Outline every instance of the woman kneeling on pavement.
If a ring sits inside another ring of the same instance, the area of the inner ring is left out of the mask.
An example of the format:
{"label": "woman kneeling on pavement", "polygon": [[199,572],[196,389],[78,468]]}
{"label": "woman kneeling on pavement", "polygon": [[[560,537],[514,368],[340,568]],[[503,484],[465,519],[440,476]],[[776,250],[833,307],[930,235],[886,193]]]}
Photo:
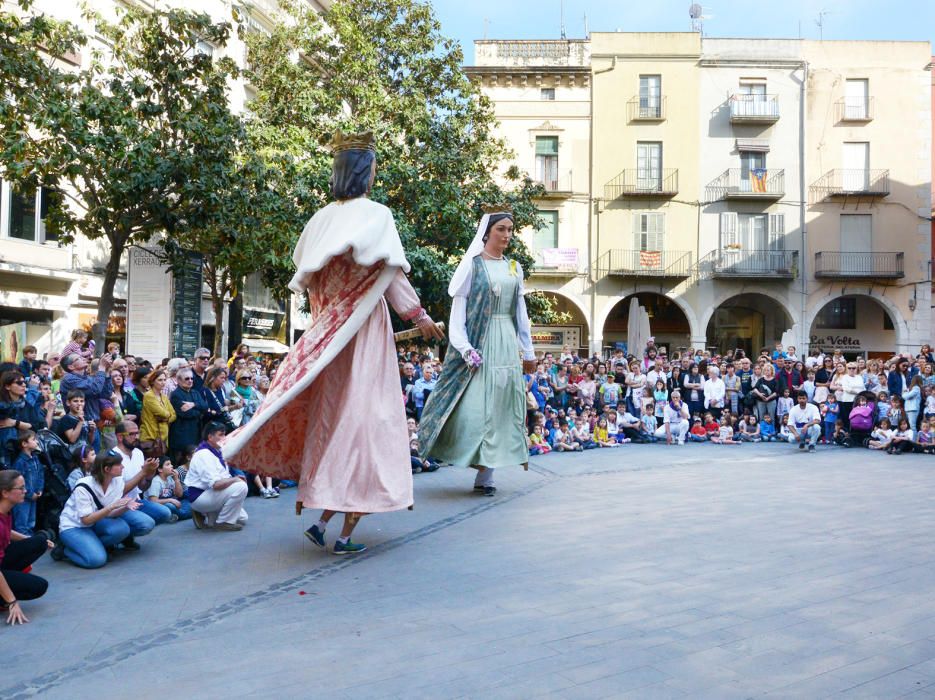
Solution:
{"label": "woman kneeling on pavement", "polygon": [[203,431],[204,440],[193,455],[185,479],[191,505],[194,524],[199,530],[206,527],[221,530],[237,531],[241,529],[248,519],[247,513],[242,507],[248,492],[248,487],[244,477],[232,476],[222,456],[220,442],[226,433],[225,427],[219,423],[209,423]]}
{"label": "woman kneeling on pavement", "polygon": [[45,579],[25,572],[52,544],[43,531],[30,537],[12,530],[12,508],[24,501],[26,489],[24,476],[15,470],[2,470],[0,474],[0,611],[5,612],[8,624],[24,623],[29,621],[21,609],[20,601],[37,599],[45,594],[48,584]]}
{"label": "woman kneeling on pavement", "polygon": [[138,511],[141,502],[125,494],[134,488],[144,476],[151,475],[150,470],[156,463],[148,463],[130,483],[124,482],[122,456],[109,452],[97,456],[89,476],[79,479],[62,512],[60,522],[60,542],[52,554],[54,559],[66,558],[81,568],[101,568],[108,560],[108,553],[123,542],[125,549],[140,549],[134,538],[148,535],[156,525],[150,516]]}

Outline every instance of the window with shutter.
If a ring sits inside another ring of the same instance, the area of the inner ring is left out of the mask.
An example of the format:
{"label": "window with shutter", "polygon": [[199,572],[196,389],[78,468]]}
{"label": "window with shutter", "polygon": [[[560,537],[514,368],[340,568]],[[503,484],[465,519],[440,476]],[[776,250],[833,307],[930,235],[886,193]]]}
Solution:
{"label": "window with shutter", "polygon": [[730,249],[739,247],[740,243],[739,239],[737,214],[733,212],[722,212],[720,215],[720,245],[721,249]]}
{"label": "window with shutter", "polygon": [[547,190],[552,191],[558,189],[558,136],[537,136],[536,141],[536,176],[538,181],[542,183]]}
{"label": "window with shutter", "polygon": [[784,214],[771,214],[769,217],[769,250],[780,251],[785,249],[785,235]]}
{"label": "window with shutter", "polygon": [[543,222],[542,226],[535,231],[533,243],[534,250],[538,251],[557,247],[558,211],[540,211],[537,213]]}
{"label": "window with shutter", "polygon": [[634,214],[634,232],[635,236],[634,245],[635,249],[641,251],[664,251],[665,213],[645,212]]}

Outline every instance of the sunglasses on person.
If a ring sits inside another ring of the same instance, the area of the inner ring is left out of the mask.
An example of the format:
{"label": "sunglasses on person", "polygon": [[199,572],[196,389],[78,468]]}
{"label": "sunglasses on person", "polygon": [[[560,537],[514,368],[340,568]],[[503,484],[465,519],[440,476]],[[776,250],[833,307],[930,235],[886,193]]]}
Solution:
{"label": "sunglasses on person", "polygon": [[28,383],[23,379],[17,379],[12,382],[14,384],[21,385],[25,385]]}

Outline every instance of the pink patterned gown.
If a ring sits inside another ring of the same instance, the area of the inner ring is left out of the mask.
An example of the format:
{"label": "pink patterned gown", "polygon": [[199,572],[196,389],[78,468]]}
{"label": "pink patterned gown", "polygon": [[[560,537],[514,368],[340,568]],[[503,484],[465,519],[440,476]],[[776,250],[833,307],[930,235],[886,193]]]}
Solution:
{"label": "pink patterned gown", "polygon": [[[299,506],[349,512],[373,513],[403,509],[414,503],[405,414],[400,386],[397,356],[387,302],[407,321],[421,312],[420,301],[402,270],[381,262],[367,268],[356,264],[350,253],[335,257],[307,280],[312,324],[281,364],[263,404],[250,423],[228,436],[224,456],[245,471],[298,481],[297,499]],[[349,341],[345,336],[359,323],[359,327]]]}

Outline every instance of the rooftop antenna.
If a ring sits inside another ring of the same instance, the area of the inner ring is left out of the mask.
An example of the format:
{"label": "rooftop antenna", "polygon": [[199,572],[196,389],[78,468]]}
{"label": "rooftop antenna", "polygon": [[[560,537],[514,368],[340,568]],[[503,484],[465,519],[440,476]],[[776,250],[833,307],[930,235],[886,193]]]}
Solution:
{"label": "rooftop antenna", "polygon": [[484,40],[487,40],[488,36],[488,30],[490,21],[489,18],[485,17],[483,21],[484,25]]}
{"label": "rooftop antenna", "polygon": [[689,8],[689,15],[691,19],[691,31],[696,33],[703,34],[703,21],[705,18],[703,15],[703,9],[701,5],[697,3],[692,3]]}
{"label": "rooftop antenna", "polygon": [[584,23],[584,34],[586,39],[589,38],[589,29],[587,13],[585,12],[583,17]]}
{"label": "rooftop antenna", "polygon": [[564,40],[567,38],[566,34],[564,18],[564,0],[561,0],[560,7],[560,31],[561,39]]}
{"label": "rooftop antenna", "polygon": [[819,29],[820,35],[820,40],[823,40],[823,33],[824,17],[832,12],[823,9],[818,12],[818,17],[815,22]]}

